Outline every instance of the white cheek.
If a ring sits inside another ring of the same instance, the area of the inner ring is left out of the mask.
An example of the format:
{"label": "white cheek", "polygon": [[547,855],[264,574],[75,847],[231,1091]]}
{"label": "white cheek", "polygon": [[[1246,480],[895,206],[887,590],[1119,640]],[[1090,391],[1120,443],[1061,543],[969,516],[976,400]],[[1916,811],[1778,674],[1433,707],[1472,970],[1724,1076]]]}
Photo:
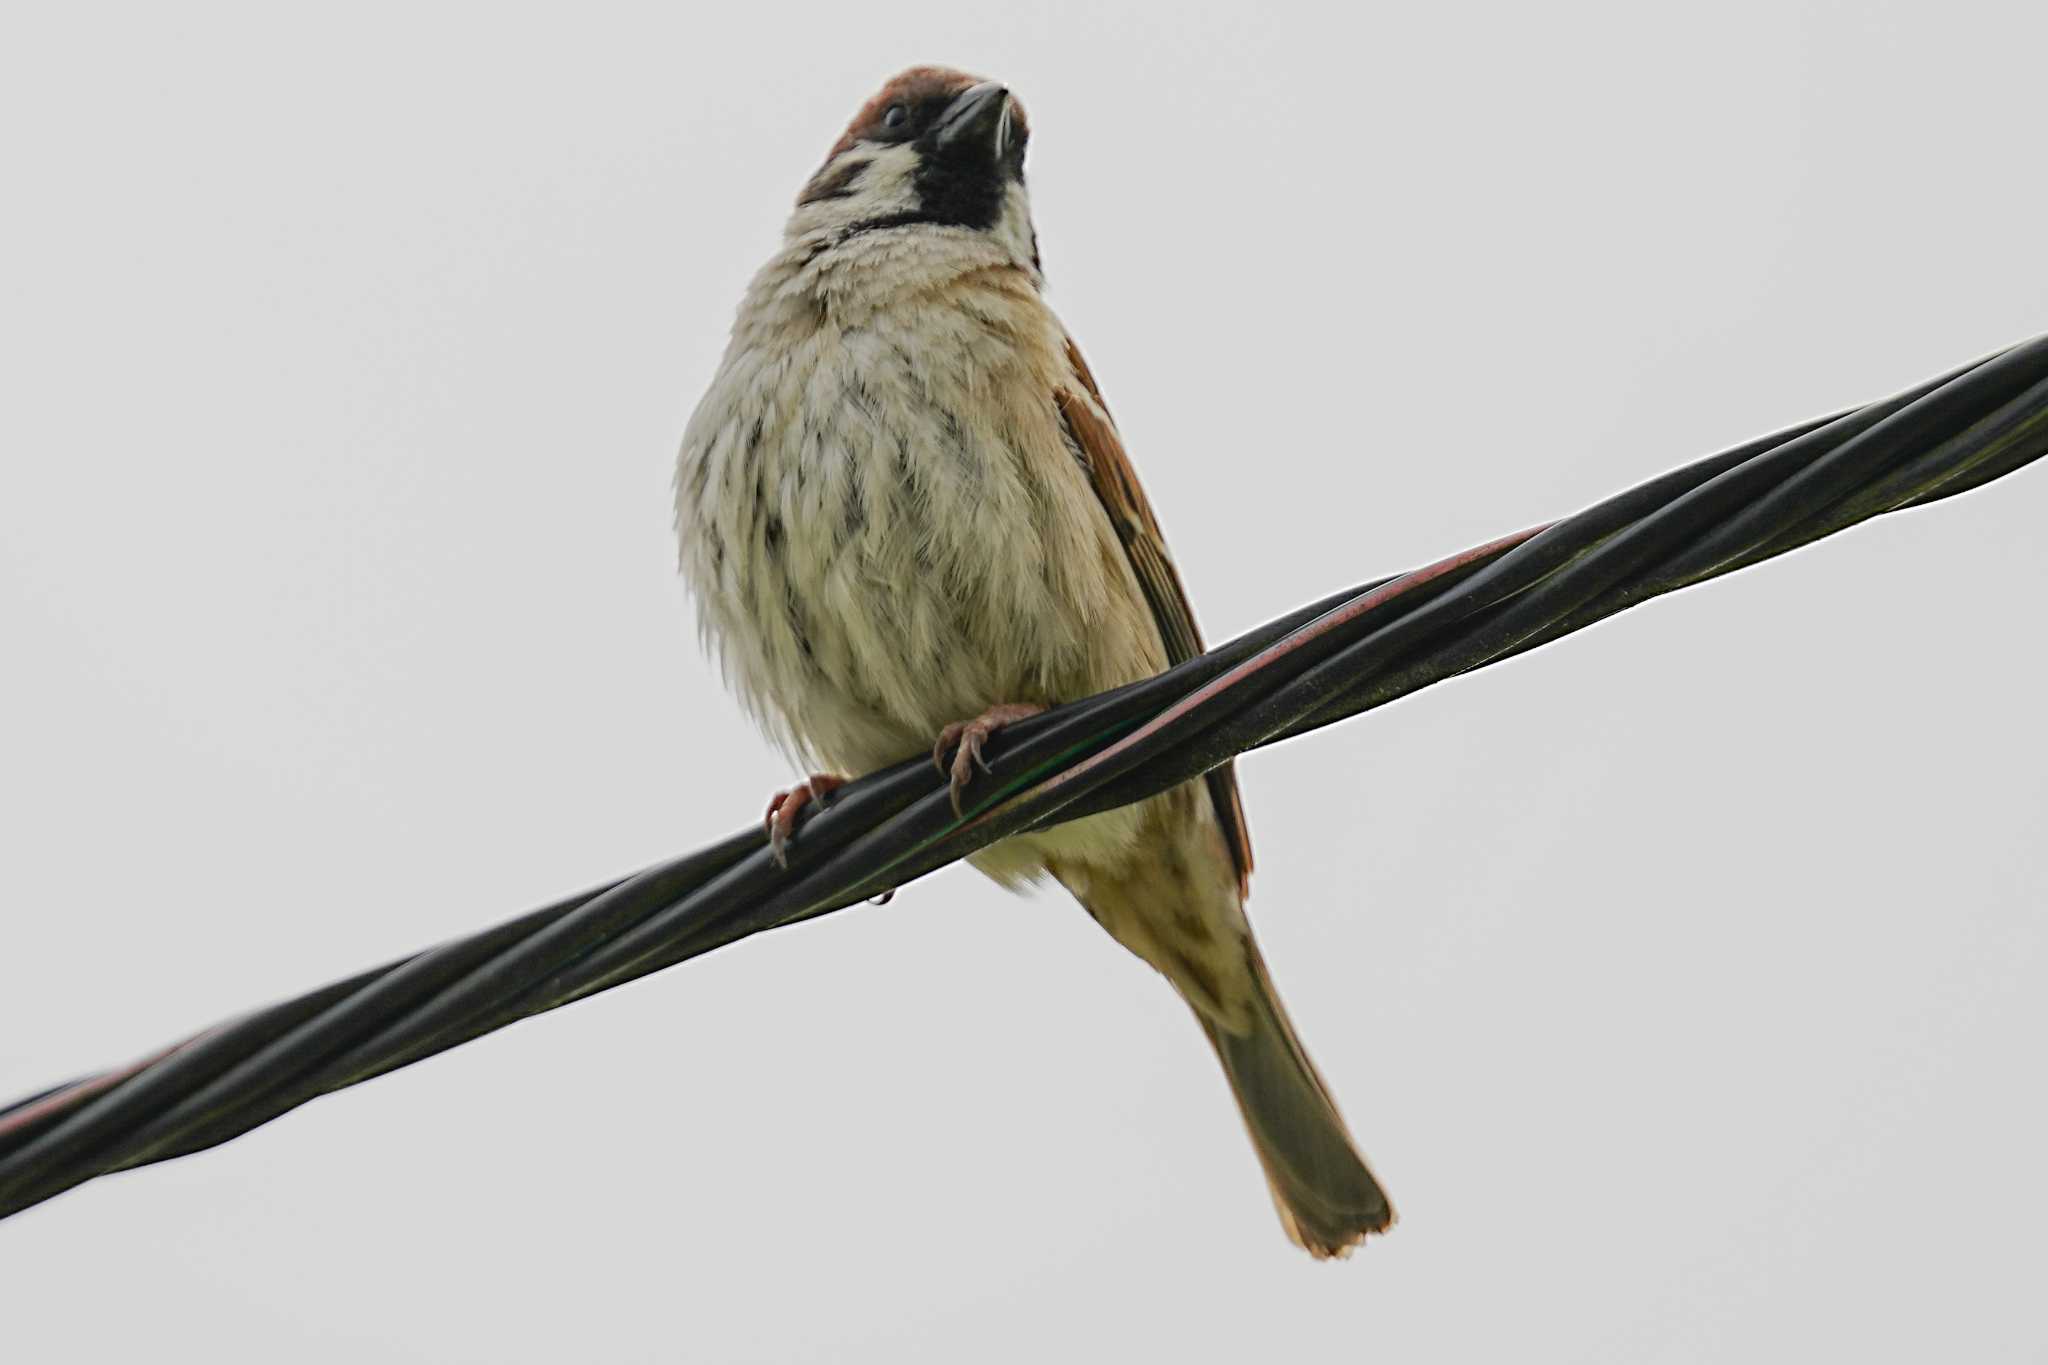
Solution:
{"label": "white cheek", "polygon": [[909,147],[891,147],[872,152],[850,194],[799,207],[788,228],[792,237],[823,229],[839,228],[863,221],[914,210],[917,201],[913,181],[915,158]]}
{"label": "white cheek", "polygon": [[1022,184],[1012,182],[1006,189],[1002,212],[996,228],[996,234],[1007,251],[1020,262],[1032,261],[1035,251],[1035,244],[1027,192]]}

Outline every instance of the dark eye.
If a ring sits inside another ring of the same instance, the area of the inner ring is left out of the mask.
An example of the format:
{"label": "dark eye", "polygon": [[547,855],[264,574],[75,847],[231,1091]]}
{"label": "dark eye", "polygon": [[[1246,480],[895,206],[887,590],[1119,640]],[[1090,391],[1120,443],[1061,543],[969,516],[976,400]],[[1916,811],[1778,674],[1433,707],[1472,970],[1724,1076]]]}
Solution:
{"label": "dark eye", "polygon": [[883,117],[882,123],[885,128],[891,130],[897,130],[902,128],[907,124],[909,117],[909,112],[906,106],[900,103],[889,106]]}

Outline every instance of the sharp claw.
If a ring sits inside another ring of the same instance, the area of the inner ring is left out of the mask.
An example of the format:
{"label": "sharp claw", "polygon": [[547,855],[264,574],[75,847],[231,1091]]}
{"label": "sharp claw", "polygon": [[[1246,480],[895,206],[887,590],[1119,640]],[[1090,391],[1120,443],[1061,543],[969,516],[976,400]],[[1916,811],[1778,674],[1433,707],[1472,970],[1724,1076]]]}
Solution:
{"label": "sharp claw", "polygon": [[786,865],[786,847],[788,835],[788,823],[783,813],[785,808],[795,797],[795,790],[778,792],[770,801],[763,825],[770,840],[771,855],[778,866]]}
{"label": "sharp claw", "polygon": [[764,818],[764,825],[769,838],[772,859],[778,867],[787,868],[788,848],[794,834],[797,820],[805,804],[813,804],[821,811],[827,807],[829,797],[845,780],[831,775],[817,774],[807,781],[772,798]]}
{"label": "sharp claw", "polygon": [[1010,704],[993,707],[973,720],[949,724],[941,731],[932,753],[934,766],[950,778],[950,797],[956,816],[964,817],[963,792],[972,781],[975,769],[993,776],[993,768],[984,751],[986,741],[1006,724],[1039,713],[1044,707],[1027,704]]}
{"label": "sharp claw", "polygon": [[950,771],[950,797],[956,816],[964,818],[963,795],[973,778],[973,757],[978,746],[971,730],[962,740],[953,760]]}
{"label": "sharp claw", "polygon": [[796,817],[805,800],[813,798],[807,783],[796,788],[783,794],[773,808],[769,827],[771,856],[777,867],[786,869],[788,862],[788,846],[795,827]]}

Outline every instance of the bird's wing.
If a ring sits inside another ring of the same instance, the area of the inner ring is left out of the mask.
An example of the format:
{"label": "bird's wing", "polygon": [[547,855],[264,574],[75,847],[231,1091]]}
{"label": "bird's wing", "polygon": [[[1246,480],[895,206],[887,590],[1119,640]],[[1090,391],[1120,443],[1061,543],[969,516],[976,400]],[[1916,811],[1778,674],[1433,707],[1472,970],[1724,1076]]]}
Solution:
{"label": "bird's wing", "polygon": [[[1162,532],[1091,373],[1076,344],[1069,338],[1066,343],[1067,359],[1086,394],[1062,390],[1056,396],[1066,430],[1150,606],[1171,664],[1179,664],[1205,649],[1181,579],[1170,556]],[[1239,879],[1241,895],[1247,888],[1253,860],[1249,836],[1233,765],[1226,762],[1205,775]]]}

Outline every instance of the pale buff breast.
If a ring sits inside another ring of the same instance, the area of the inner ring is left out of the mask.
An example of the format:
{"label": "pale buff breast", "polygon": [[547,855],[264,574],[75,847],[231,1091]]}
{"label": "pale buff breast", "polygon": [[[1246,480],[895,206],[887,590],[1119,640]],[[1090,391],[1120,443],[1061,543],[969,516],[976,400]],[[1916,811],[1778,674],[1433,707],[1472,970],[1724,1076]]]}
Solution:
{"label": "pale buff breast", "polygon": [[[929,260],[898,262],[911,287],[877,293],[872,277],[892,263],[869,261],[868,303],[830,298],[830,277],[802,287],[810,263],[787,259],[758,280],[719,376],[688,429],[677,480],[682,559],[707,631],[746,702],[800,758],[858,774],[927,750],[939,728],[1001,702],[1058,703],[1148,675],[1165,666],[1163,646],[1121,548],[1067,442],[1053,395],[1074,386],[1059,325],[1021,272],[968,260],[925,280]],[[1106,822],[1094,837],[1128,843],[1128,819]]]}

